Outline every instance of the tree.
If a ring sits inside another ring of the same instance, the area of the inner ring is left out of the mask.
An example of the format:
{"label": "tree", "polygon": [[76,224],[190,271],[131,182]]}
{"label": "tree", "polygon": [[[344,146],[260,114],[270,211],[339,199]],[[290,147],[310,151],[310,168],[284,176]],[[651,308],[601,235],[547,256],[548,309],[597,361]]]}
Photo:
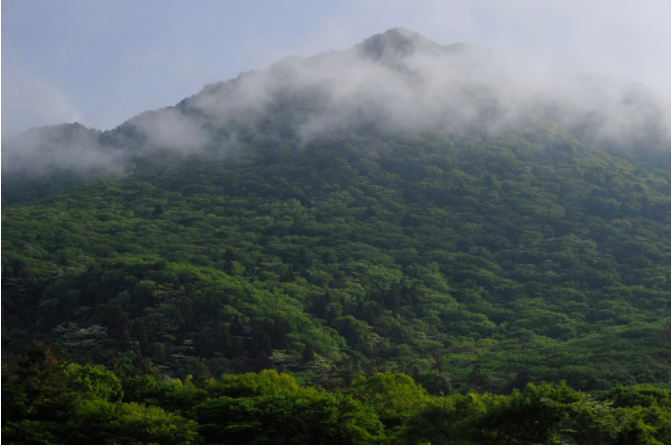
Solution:
{"label": "tree", "polygon": [[201,431],[207,444],[371,444],[377,442],[383,428],[374,413],[350,397],[342,394],[319,391],[312,389],[302,389],[291,393],[273,393],[251,397],[233,398],[224,396],[206,401],[195,409],[196,419],[202,426]]}
{"label": "tree", "polygon": [[309,362],[313,362],[315,359],[315,353],[311,343],[306,343],[303,352],[302,356],[304,361]]}
{"label": "tree", "polygon": [[368,379],[360,378],[351,384],[349,391],[355,398],[372,406],[386,427],[391,428],[399,427],[404,420],[420,410],[428,402],[428,396],[423,388],[416,384],[409,376],[401,374],[376,373]]}

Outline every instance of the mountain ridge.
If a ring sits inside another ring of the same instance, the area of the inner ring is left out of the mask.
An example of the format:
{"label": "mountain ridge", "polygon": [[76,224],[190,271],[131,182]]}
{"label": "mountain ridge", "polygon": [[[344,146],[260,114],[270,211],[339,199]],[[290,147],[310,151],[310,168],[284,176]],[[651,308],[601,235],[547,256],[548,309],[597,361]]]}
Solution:
{"label": "mountain ridge", "polygon": [[[98,138],[85,137],[77,146],[86,145],[96,154],[83,158],[100,159],[96,170],[124,171],[130,159],[150,155],[158,150],[175,150],[190,154],[209,151],[215,146],[224,151],[226,146],[236,147],[250,138],[297,139],[302,144],[322,134],[368,130],[385,132],[410,131],[470,132],[475,129],[492,133],[517,132],[542,118],[550,120],[586,143],[626,153],[647,150],[671,152],[671,106],[643,89],[569,77],[554,73],[548,67],[538,66],[481,48],[459,43],[443,46],[405,28],[394,28],[375,35],[346,50],[301,57],[282,58],[264,69],[242,73],[234,79],[207,85],[197,93],[171,106],[138,114],[113,129],[99,133]],[[90,164],[81,163],[81,149],[69,150],[74,141],[63,144],[53,141],[51,129],[29,131],[32,141],[21,146],[26,137],[3,139],[3,146],[11,161],[3,164],[3,172],[11,175],[13,169],[47,171],[52,167],[67,168],[70,160],[84,169]],[[589,103],[582,99],[586,94],[593,98]],[[283,114],[274,113],[276,109],[286,110]],[[54,159],[55,151],[63,154]]]}

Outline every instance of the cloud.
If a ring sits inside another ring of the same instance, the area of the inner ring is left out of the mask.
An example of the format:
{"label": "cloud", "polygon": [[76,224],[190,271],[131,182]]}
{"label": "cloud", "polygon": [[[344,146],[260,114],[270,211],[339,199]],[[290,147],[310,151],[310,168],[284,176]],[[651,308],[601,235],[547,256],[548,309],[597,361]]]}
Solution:
{"label": "cloud", "polygon": [[614,77],[634,80],[652,86],[671,99],[671,86],[668,80],[671,76],[671,59],[662,56],[671,53],[671,29],[668,25],[668,19],[671,15],[671,2],[664,0],[650,0],[635,2],[624,0],[549,0],[541,2],[530,0],[508,0],[504,2],[496,1],[471,1],[469,15],[470,27],[461,29],[466,40],[499,47],[514,48],[528,56],[543,57],[559,61],[564,65],[587,72],[604,73]]}
{"label": "cloud", "polygon": [[187,116],[179,108],[167,108],[157,111],[143,113],[135,118],[130,125],[139,133],[143,144],[134,148],[136,155],[140,149],[146,154],[157,151],[166,150],[172,150],[184,153],[196,152],[207,147],[211,140],[210,134],[196,116]]}
{"label": "cloud", "polygon": [[450,132],[466,131],[478,126],[478,130],[492,132],[522,130],[531,117],[544,117],[570,130],[579,126],[591,141],[622,145],[631,143],[653,129],[660,141],[668,142],[671,117],[669,103],[641,85],[578,72],[555,61],[504,51],[460,45],[442,47],[408,30],[395,29],[372,37],[348,51],[323,54],[307,58],[297,57],[284,58],[263,71],[250,72],[232,81],[210,86],[186,102],[186,107],[201,118],[218,125],[233,123],[253,129],[258,133],[269,132],[259,123],[271,118],[293,128],[304,143],[326,132],[343,131],[372,126],[383,131],[436,130]]}
{"label": "cloud", "polygon": [[124,164],[123,154],[102,145],[100,139],[100,131],[89,129],[79,124],[63,124],[55,126],[35,128],[16,136],[2,139],[2,175],[10,175],[18,174],[20,178],[47,176],[55,172],[66,173],[68,177],[75,175],[86,179],[123,171]]}
{"label": "cloud", "polygon": [[[327,133],[372,131],[383,133],[418,131],[436,131],[456,134],[475,131],[498,135],[510,132],[527,132],[541,121],[574,133],[589,143],[628,150],[641,147],[671,150],[671,106],[669,101],[638,84],[579,72],[558,62],[523,54],[460,44],[441,46],[405,29],[394,29],[370,38],[348,50],[307,57],[285,57],[263,70],[245,73],[232,80],[206,86],[200,93],[184,100],[176,106],[141,114],[118,127],[82,144],[68,143],[66,151],[50,148],[49,157],[53,165],[66,165],[73,155],[72,165],[90,169],[98,161],[109,163],[112,152],[116,161],[165,150],[188,154],[217,152],[224,154],[237,149],[241,140],[248,142],[290,141],[305,145]],[[71,147],[101,151],[100,156],[84,156]],[[49,148],[48,141],[43,140],[33,147]]]}

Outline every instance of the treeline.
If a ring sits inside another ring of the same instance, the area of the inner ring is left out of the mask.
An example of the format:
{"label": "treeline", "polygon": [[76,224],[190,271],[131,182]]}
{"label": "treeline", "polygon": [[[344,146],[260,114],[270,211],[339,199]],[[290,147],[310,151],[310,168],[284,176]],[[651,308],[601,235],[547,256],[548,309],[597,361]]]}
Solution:
{"label": "treeline", "polygon": [[454,393],[431,396],[408,375],[387,373],[357,376],[348,386],[332,388],[301,386],[289,375],[272,370],[238,375],[224,375],[219,379],[171,379],[150,368],[145,370],[129,369],[117,363],[112,368],[63,362],[52,349],[41,344],[34,344],[16,366],[2,368],[2,444],[428,444],[669,444],[671,440],[671,390],[647,385],[614,388],[609,391],[591,394],[574,390],[565,384],[530,384],[507,395]]}

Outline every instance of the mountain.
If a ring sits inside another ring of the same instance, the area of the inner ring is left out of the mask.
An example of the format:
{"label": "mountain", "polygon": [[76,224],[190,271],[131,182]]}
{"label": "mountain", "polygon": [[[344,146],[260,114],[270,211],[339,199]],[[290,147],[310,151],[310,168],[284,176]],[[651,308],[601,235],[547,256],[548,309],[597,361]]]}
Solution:
{"label": "mountain", "polygon": [[537,127],[566,131],[584,143],[626,156],[636,153],[639,161],[645,156],[659,162],[657,154],[671,151],[671,102],[640,85],[601,77],[576,74],[568,67],[550,65],[501,51],[460,44],[442,46],[406,29],[397,28],[373,36],[350,49],[307,57],[290,56],[280,60],[263,70],[243,73],[235,79],[206,86],[202,91],[172,107],[143,113],[106,132],[80,131],[65,135],[53,134],[65,130],[61,127],[38,129],[3,141],[3,203],[8,204],[26,199],[22,179],[39,177],[43,189],[58,190],[63,175],[69,179],[67,184],[128,170],[137,159],[166,151],[189,155],[206,154],[216,157],[243,150],[245,145],[256,144],[282,145],[285,141],[302,146],[325,134],[393,135],[399,132],[435,132],[461,136],[478,132],[491,136],[533,133]]}
{"label": "mountain", "polygon": [[[668,389],[671,378],[671,175],[665,102],[641,87],[591,83],[591,79],[524,74],[539,68],[507,60],[495,51],[463,45],[441,46],[402,28],[371,37],[348,51],[282,59],[268,68],[213,85],[171,107],[142,114],[106,133],[71,124],[34,130],[12,140],[3,164],[2,275],[3,359],[11,363],[36,340],[49,344],[69,361],[107,365],[123,378],[152,370],[166,377],[206,381],[210,377],[272,368],[293,374],[301,383],[327,389],[357,385],[359,375],[374,377],[376,372],[406,373],[432,395],[478,392],[509,393],[530,383],[566,381],[573,388],[623,399],[622,386],[653,385]],[[379,415],[386,426],[398,427],[411,413]],[[364,386],[354,393],[372,402]],[[199,422],[214,417],[208,405]],[[234,391],[223,387],[211,391],[220,396]],[[161,407],[176,411],[175,400]]]}

